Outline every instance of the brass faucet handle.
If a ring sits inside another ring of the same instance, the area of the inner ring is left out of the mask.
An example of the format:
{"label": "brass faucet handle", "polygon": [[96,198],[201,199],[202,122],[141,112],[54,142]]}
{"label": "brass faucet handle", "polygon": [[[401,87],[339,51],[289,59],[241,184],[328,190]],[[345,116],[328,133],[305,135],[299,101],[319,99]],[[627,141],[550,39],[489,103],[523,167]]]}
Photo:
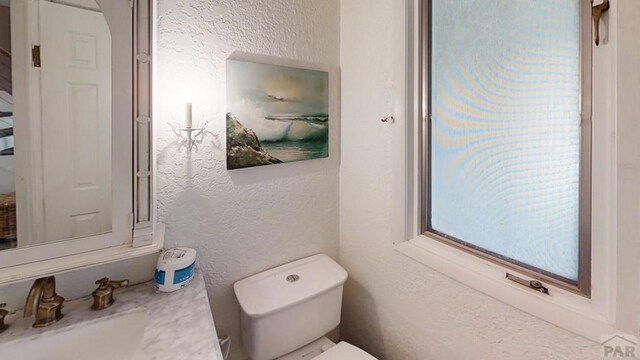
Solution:
{"label": "brass faucet handle", "polygon": [[4,332],[9,327],[3,322],[5,321],[5,317],[8,315],[8,311],[3,309],[7,306],[5,305],[7,304],[4,303],[0,304],[0,333]]}
{"label": "brass faucet handle", "polygon": [[112,281],[105,277],[94,282],[100,286],[92,293],[93,297],[93,304],[91,308],[93,310],[102,310],[107,308],[111,306],[114,302],[113,293],[116,288],[125,287],[129,285],[129,280]]}
{"label": "brass faucet handle", "polygon": [[102,278],[96,281],[95,283],[97,286],[98,284],[100,288],[104,288],[104,287],[108,286],[109,280],[109,278],[105,277]]}
{"label": "brass faucet handle", "polygon": [[113,287],[114,289],[116,288],[125,287],[129,285],[129,280],[113,281],[106,277],[105,277],[101,279],[100,279],[95,282],[95,284],[99,285],[99,288],[103,290],[107,289],[109,287]]}

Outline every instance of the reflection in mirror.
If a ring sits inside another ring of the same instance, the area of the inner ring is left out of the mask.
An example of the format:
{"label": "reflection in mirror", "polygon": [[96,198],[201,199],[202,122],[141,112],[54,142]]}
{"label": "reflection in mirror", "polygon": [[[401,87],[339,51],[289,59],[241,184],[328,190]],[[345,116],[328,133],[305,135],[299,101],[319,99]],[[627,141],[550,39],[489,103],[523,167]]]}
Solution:
{"label": "reflection in mirror", "polygon": [[0,250],[19,248],[111,232],[112,224],[112,42],[109,27],[97,2],[92,0],[0,0]]}
{"label": "reflection in mirror", "polygon": [[15,187],[15,175],[13,139],[13,119],[11,69],[11,29],[9,0],[0,2],[0,250],[16,247],[17,241]]}

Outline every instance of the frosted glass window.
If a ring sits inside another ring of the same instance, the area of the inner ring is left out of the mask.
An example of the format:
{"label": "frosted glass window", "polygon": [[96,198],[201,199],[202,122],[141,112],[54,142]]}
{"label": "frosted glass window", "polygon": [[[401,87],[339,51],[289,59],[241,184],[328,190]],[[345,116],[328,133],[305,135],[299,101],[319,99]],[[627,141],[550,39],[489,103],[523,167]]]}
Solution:
{"label": "frosted glass window", "polygon": [[482,0],[466,1],[432,0],[431,7],[429,170],[428,231],[488,254],[565,281],[577,282],[579,271],[579,239],[581,131],[581,0]]}

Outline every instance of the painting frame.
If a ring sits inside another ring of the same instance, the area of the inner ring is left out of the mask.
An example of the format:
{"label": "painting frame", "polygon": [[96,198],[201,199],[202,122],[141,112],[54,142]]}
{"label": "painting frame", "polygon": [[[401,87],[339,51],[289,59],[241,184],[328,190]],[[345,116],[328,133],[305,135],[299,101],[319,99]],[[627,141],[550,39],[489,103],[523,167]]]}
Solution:
{"label": "painting frame", "polygon": [[335,102],[338,93],[335,82],[336,67],[320,64],[266,56],[235,52],[226,61],[226,142],[226,169],[231,170],[310,160],[326,160],[334,156],[337,122]]}

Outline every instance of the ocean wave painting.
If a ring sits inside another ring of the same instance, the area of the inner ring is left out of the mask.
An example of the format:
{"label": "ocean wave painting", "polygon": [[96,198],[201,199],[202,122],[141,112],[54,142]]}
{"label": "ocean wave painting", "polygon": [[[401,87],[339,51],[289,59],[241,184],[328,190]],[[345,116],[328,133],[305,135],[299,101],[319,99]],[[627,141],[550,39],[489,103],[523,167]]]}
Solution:
{"label": "ocean wave painting", "polygon": [[329,123],[328,72],[234,60],[227,60],[227,169],[235,169],[322,158],[328,157]]}

